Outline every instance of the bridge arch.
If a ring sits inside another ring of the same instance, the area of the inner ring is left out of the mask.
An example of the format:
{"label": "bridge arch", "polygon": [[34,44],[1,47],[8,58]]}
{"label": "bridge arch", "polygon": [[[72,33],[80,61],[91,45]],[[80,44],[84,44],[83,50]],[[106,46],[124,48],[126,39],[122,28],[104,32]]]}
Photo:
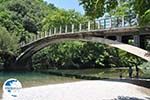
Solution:
{"label": "bridge arch", "polygon": [[[122,43],[114,40],[107,39],[103,37],[97,36],[97,34],[94,34],[91,32],[92,33],[88,32],[80,32],[76,33],[72,33],[58,34],[53,35],[43,38],[37,40],[26,45],[22,47],[22,53],[17,57],[16,62],[15,64],[21,68],[19,69],[25,69],[23,68],[29,69],[28,63],[31,61],[30,59],[32,56],[34,54],[40,50],[50,45],[51,44],[55,43],[59,43],[67,40],[75,40],[86,41],[97,42],[111,46],[117,48],[121,49],[130,53],[137,56],[142,58],[148,61],[150,61],[150,57],[145,56],[145,55],[147,52],[147,51],[137,47],[127,44]],[[24,66],[25,67],[22,67],[20,66]]]}

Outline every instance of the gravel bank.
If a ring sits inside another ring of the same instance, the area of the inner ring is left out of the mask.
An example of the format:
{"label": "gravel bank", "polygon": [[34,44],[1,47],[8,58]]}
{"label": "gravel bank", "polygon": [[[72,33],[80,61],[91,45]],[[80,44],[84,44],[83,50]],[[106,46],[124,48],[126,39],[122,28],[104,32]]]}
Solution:
{"label": "gravel bank", "polygon": [[[95,81],[82,81],[69,83],[50,85],[42,86],[27,88],[22,89],[17,97],[12,100],[149,100],[150,100],[150,89],[145,88],[131,84],[127,83],[119,82],[103,81],[97,80]],[[3,93],[3,100],[11,100],[13,99],[6,96]],[[147,92],[144,92],[145,91]]]}

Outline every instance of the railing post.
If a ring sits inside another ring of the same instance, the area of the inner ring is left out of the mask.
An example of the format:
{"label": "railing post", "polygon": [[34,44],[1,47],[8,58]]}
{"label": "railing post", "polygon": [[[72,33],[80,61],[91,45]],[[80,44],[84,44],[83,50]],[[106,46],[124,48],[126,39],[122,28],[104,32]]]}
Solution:
{"label": "railing post", "polygon": [[126,17],[122,16],[122,27],[125,27],[125,18]]}
{"label": "railing post", "polygon": [[93,24],[94,24],[93,29],[94,31],[96,28],[96,21],[94,19]]}
{"label": "railing post", "polygon": [[100,29],[100,20],[98,20],[98,29]]}
{"label": "railing post", "polygon": [[54,29],[54,34],[56,34],[56,26]]}
{"label": "railing post", "polygon": [[52,28],[51,31],[51,35],[54,34],[54,28]]}
{"label": "railing post", "polygon": [[139,18],[138,20],[139,16],[137,13],[136,18],[136,26],[139,26]]}
{"label": "railing post", "polygon": [[112,18],[110,16],[110,28],[112,28]]}
{"label": "railing post", "polygon": [[34,37],[34,41],[38,39],[38,35],[37,33]]}
{"label": "railing post", "polygon": [[43,37],[42,36],[42,30],[39,35],[39,38]]}
{"label": "railing post", "polygon": [[37,34],[37,39],[36,40],[40,38],[40,33],[42,32],[39,32],[38,36]]}
{"label": "railing post", "polygon": [[47,32],[45,30],[44,35],[44,37],[48,36],[46,34]]}
{"label": "railing post", "polygon": [[74,24],[72,24],[72,33],[74,33]]}
{"label": "railing post", "polygon": [[88,21],[88,30],[89,32],[91,28],[91,24],[90,26],[91,22],[89,21]]}
{"label": "railing post", "polygon": [[34,41],[34,36],[35,35],[31,36],[31,42]]}
{"label": "railing post", "polygon": [[119,27],[119,19],[120,18],[116,17],[116,26],[114,27]]}
{"label": "railing post", "polygon": [[35,41],[35,36],[37,35],[33,35],[33,41]]}
{"label": "railing post", "polygon": [[40,31],[38,39],[39,38],[41,38],[41,33]]}
{"label": "railing post", "polygon": [[69,32],[68,31],[68,29],[66,28],[68,28],[66,24],[65,29],[65,33]]}
{"label": "railing post", "polygon": [[42,30],[39,35],[39,38],[43,37],[42,36]]}
{"label": "railing post", "polygon": [[129,16],[129,22],[130,28],[132,26],[131,23],[131,16]]}
{"label": "railing post", "polygon": [[49,31],[47,31],[46,34],[47,38],[49,35]]}
{"label": "railing post", "polygon": [[35,39],[34,37],[33,35],[33,40],[37,40],[37,38],[38,32],[35,36]]}
{"label": "railing post", "polygon": [[33,36],[33,41],[37,40],[36,39],[36,36],[37,34]]}
{"label": "railing post", "polygon": [[40,37],[40,31],[37,36],[37,39],[41,38]]}
{"label": "railing post", "polygon": [[45,33],[46,37],[48,37],[48,32],[46,30]]}
{"label": "railing post", "polygon": [[44,37],[43,36],[43,32],[40,33],[40,38]]}
{"label": "railing post", "polygon": [[43,38],[43,32],[41,32],[41,38]]}
{"label": "railing post", "polygon": [[60,26],[59,31],[60,35],[62,32],[62,27]]}
{"label": "railing post", "polygon": [[48,36],[52,35],[51,34],[51,29],[49,29]]}
{"label": "railing post", "polygon": [[106,27],[106,19],[102,19],[104,20],[104,30]]}
{"label": "railing post", "polygon": [[82,24],[80,22],[79,27],[79,32],[83,31],[82,30]]}

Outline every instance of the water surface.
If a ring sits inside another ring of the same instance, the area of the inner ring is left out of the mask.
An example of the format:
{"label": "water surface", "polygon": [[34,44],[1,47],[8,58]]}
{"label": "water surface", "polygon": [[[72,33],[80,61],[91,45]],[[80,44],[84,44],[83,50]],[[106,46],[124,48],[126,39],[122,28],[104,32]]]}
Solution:
{"label": "water surface", "polygon": [[2,88],[3,84],[7,79],[12,78],[18,79],[22,84],[23,88],[31,87],[36,86],[38,86],[50,84],[56,84],[69,82],[78,81],[80,80],[78,79],[65,77],[61,76],[57,76],[53,75],[45,74],[37,72],[0,72],[0,89],[1,87],[0,92],[0,98],[2,95]]}

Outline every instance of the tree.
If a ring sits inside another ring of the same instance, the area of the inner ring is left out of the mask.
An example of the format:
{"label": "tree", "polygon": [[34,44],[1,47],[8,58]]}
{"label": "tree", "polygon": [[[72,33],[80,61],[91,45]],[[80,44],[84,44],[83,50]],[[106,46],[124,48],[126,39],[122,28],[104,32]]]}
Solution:
{"label": "tree", "polygon": [[63,9],[58,9],[60,10],[57,10],[51,13],[46,17],[44,18],[42,22],[43,28],[43,30],[49,30],[51,28],[55,27],[59,28],[60,26],[65,27],[65,25],[70,25],[71,27],[71,24],[77,24],[87,21],[88,19],[87,17],[83,16],[79,13],[74,11],[75,10],[69,10],[67,11]]}
{"label": "tree", "polygon": [[149,28],[150,24],[150,9],[148,10],[144,13],[145,14],[141,16],[140,24],[143,26],[148,26]]}
{"label": "tree", "polygon": [[2,63],[2,64],[6,69],[10,67],[10,64],[15,61],[15,56],[17,53],[18,45],[18,41],[16,40],[18,40],[16,36],[12,34],[8,33],[8,30],[7,32],[6,28],[0,26],[0,61],[1,59],[0,63]]}
{"label": "tree", "polygon": [[[28,36],[33,34],[37,34],[37,32],[42,30],[42,21],[44,18],[46,16],[54,10],[58,9],[51,4],[48,4],[42,0],[33,0],[35,1],[27,0],[1,0],[0,7],[0,17],[1,25],[6,28],[8,32],[12,33],[16,33],[19,38],[20,36],[20,40],[23,40],[22,38],[27,39],[31,37],[28,37]],[[27,33],[26,36],[24,36],[24,33]],[[25,41],[20,41],[18,42],[23,42],[28,40],[24,40]],[[25,37],[26,37],[27,38],[23,38]]]}
{"label": "tree", "polygon": [[16,51],[18,48],[18,41],[16,40],[18,40],[16,36],[12,34],[8,33],[8,30],[7,32],[6,28],[0,26],[0,31],[1,29],[0,34],[0,50],[3,51],[8,51],[9,53],[9,51],[13,52],[17,52]]}
{"label": "tree", "polygon": [[138,20],[140,24],[140,25],[144,26],[142,25],[150,25],[149,23],[150,23],[149,19],[150,19],[149,15],[150,5],[149,7],[150,3],[150,0],[79,0],[79,3],[84,6],[83,7],[85,11],[86,15],[87,15],[94,19],[94,18],[98,18],[103,16],[105,13],[109,13],[114,15],[117,16],[121,16],[128,15],[126,16],[133,15],[138,15]]}
{"label": "tree", "polygon": [[135,0],[135,3],[134,8],[135,12],[139,15],[139,21],[142,26],[146,26],[145,25],[149,26],[150,24],[150,16],[149,18],[150,14],[150,5],[149,7],[150,3],[150,0]]}
{"label": "tree", "polygon": [[145,15],[144,14],[145,12],[150,9],[150,5],[149,7],[150,3],[150,1],[148,0],[135,0],[135,4],[134,7],[137,14],[139,14],[139,16]]}
{"label": "tree", "polygon": [[90,16],[92,18],[98,18],[103,16],[104,14],[105,13],[110,11],[110,10],[115,8],[118,3],[117,0],[79,0],[80,5],[83,5],[83,7],[85,11],[86,15]]}

